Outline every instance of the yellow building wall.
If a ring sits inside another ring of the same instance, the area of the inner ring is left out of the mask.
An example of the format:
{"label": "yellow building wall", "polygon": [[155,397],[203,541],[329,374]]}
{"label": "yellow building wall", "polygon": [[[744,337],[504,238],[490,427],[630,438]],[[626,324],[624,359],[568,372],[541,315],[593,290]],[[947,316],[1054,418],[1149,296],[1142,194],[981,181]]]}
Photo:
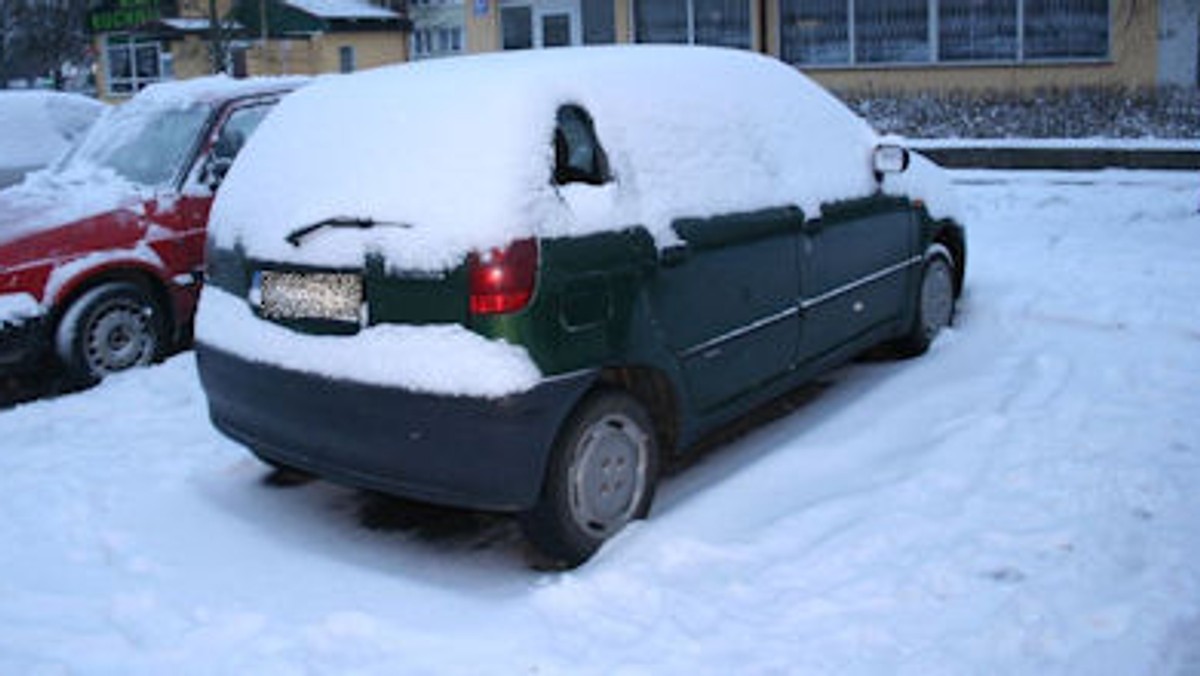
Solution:
{"label": "yellow building wall", "polygon": [[197,36],[188,36],[183,41],[171,43],[171,53],[175,79],[189,79],[209,75],[211,71],[211,60],[208,43],[204,40]]}
{"label": "yellow building wall", "polygon": [[307,73],[336,73],[340,71],[340,49],[344,46],[354,47],[355,70],[362,70],[406,61],[409,53],[407,33],[397,32],[370,32],[368,33],[329,33],[315,37],[310,41],[312,70]]}
{"label": "yellow building wall", "polygon": [[500,32],[498,3],[494,0],[488,0],[487,12],[481,16],[475,13],[473,0],[464,0],[465,21],[464,26],[466,35],[465,42],[465,52],[470,53],[480,53],[498,51],[500,47]]}
{"label": "yellow building wall", "polygon": [[619,43],[630,43],[634,42],[633,26],[633,17],[632,0],[615,0],[614,14],[616,41]]}
{"label": "yellow building wall", "polygon": [[[497,0],[488,0],[488,13],[484,16],[475,16],[472,2],[465,2],[466,26],[467,39],[466,41],[467,53],[498,51],[500,46],[499,7]],[[620,43],[634,43],[633,0],[612,0],[614,4],[614,22],[615,42]],[[759,36],[763,33],[761,23],[764,17],[759,0],[749,0],[751,4],[751,24],[753,39],[753,48],[757,51],[764,51]]]}
{"label": "yellow building wall", "polygon": [[[340,72],[340,47],[354,46],[356,71],[406,61],[408,53],[408,33],[388,32],[331,33],[298,39],[283,39],[252,42],[246,52],[247,74],[251,76],[335,73]],[[208,73],[208,62],[203,41],[196,40],[202,49],[194,52],[189,49],[186,65],[177,54],[175,62],[176,77],[182,79]],[[194,39],[190,38],[183,43],[185,47]],[[174,51],[180,49],[180,43],[175,43]]]}
{"label": "yellow building wall", "polygon": [[[864,68],[858,67],[805,69],[806,73],[827,87],[845,91],[978,91],[997,90],[1016,91],[1083,86],[1107,86],[1130,87],[1153,86],[1157,77],[1159,0],[1112,0],[1111,52],[1109,60],[1092,63],[1068,63],[1004,64],[992,66],[964,65],[896,66],[884,68]],[[780,54],[780,4],[775,0],[750,0],[753,49],[776,56]],[[472,2],[466,2],[466,52],[473,53],[499,50],[499,13],[497,0],[489,0],[486,16],[475,16]],[[614,0],[617,43],[633,42],[633,0]]]}

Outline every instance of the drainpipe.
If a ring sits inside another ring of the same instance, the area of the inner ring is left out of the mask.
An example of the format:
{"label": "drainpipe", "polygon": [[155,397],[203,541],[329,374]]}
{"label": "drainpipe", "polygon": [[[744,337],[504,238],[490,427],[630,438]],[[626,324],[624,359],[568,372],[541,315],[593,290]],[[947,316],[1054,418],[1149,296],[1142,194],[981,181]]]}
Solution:
{"label": "drainpipe", "polygon": [[770,52],[768,40],[768,23],[767,8],[768,0],[757,0],[758,8],[759,24],[758,28],[759,32],[759,51],[764,54],[768,54]]}

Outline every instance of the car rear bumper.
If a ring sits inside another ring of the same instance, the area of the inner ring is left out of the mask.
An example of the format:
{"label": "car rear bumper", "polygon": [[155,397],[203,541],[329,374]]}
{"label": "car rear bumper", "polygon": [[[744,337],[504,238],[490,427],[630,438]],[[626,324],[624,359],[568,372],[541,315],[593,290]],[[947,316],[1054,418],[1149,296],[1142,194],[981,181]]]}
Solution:
{"label": "car rear bumper", "polygon": [[560,424],[596,378],[592,372],[552,378],[526,392],[497,399],[436,395],[324,377],[251,361],[203,344],[196,344],[197,362],[214,426],[266,460],[308,471],[340,483],[439,504],[497,511],[519,511],[531,507],[539,495],[549,453]]}

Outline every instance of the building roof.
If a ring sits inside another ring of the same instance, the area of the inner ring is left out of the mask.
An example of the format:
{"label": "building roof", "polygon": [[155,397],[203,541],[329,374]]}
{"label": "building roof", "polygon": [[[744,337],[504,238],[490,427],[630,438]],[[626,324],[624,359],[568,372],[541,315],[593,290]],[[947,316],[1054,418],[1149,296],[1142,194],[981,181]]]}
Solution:
{"label": "building roof", "polygon": [[[212,24],[208,18],[179,17],[161,18],[144,25],[143,28],[150,27],[157,27],[164,30],[181,33],[205,33],[211,30]],[[238,30],[242,28],[241,24],[231,20],[225,20],[224,24],[225,30]]]}
{"label": "building roof", "polygon": [[335,20],[340,19],[401,19],[401,15],[394,11],[370,3],[365,0],[283,0],[285,4],[318,18]]}

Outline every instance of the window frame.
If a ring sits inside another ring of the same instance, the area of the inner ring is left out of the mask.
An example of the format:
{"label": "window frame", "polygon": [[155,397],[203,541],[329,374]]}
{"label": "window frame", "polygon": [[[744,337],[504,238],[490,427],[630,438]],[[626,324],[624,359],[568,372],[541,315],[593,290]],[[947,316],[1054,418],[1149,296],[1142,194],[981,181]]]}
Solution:
{"label": "window frame", "polygon": [[[848,60],[840,62],[803,62],[783,61],[790,65],[807,70],[864,70],[930,68],[974,68],[983,67],[1110,64],[1114,62],[1114,35],[1116,0],[1106,0],[1106,41],[1104,55],[1098,56],[1027,57],[1025,31],[1025,5],[1036,0],[1016,0],[1016,55],[1012,58],[946,60],[941,58],[940,0],[928,0],[929,57],[927,61],[859,61],[857,53],[857,33],[854,14],[856,0],[841,0],[847,6],[847,38]],[[784,4],[788,0],[775,0],[776,20],[773,27],[775,42],[782,60],[785,52]]]}
{"label": "window frame", "polygon": [[[169,57],[170,52],[165,49],[161,40],[152,37],[131,32],[115,32],[104,35],[103,53],[104,83],[106,95],[115,98],[119,97],[123,98],[132,97],[147,86],[172,79],[166,65],[164,56]],[[156,74],[152,76],[141,76],[138,71],[138,51],[152,47],[155,55],[155,66]],[[114,51],[123,52],[128,59],[130,76],[114,76],[112,55]],[[114,88],[115,83],[128,86],[119,90]],[[114,44],[113,39],[119,40]]]}
{"label": "window frame", "polygon": [[357,69],[357,51],[354,45],[350,44],[339,45],[338,52],[338,64],[339,68],[338,72],[342,74],[354,73]]}
{"label": "window frame", "polygon": [[[697,21],[696,0],[680,0],[685,3],[686,15],[686,39],[681,42],[661,42],[655,41],[645,42],[639,39],[638,4],[642,2],[652,2],[656,0],[631,0],[629,7],[630,28],[632,41],[636,44],[677,44],[713,46],[749,50],[753,50],[755,46],[755,33],[754,10],[752,0],[743,0],[746,10],[747,19],[745,36],[745,45],[732,45],[720,43],[702,42],[697,42]],[[764,16],[759,20],[765,20]],[[780,33],[783,27],[779,27]]]}

